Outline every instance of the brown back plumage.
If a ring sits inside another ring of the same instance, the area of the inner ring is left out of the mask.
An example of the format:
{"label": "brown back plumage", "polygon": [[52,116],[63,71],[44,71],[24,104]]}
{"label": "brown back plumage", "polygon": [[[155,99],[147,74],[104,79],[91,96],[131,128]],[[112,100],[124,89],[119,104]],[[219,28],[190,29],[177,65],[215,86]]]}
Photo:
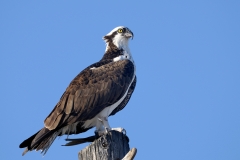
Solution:
{"label": "brown back plumage", "polygon": [[123,61],[112,62],[97,68],[91,69],[88,68],[82,71],[70,84],[64,93],[59,102],[55,107],[48,117],[44,120],[45,127],[51,130],[55,129],[59,127],[63,127],[66,125],[74,123],[78,121],[82,122],[92,118],[106,107],[118,101],[123,95],[127,90],[130,84],[133,77],[133,73],[134,68],[132,62],[128,60],[121,60]]}

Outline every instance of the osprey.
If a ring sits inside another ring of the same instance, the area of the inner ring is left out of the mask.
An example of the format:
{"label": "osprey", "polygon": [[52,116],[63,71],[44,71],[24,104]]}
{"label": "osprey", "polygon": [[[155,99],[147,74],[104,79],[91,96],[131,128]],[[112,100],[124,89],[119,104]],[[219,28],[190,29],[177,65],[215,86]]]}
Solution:
{"label": "osprey", "polygon": [[96,126],[95,134],[102,135],[111,130],[116,130],[122,132],[125,130],[121,128],[111,128],[108,122],[108,117],[115,114],[126,106],[135,88],[136,82],[136,67],[128,45],[129,38],[133,38],[133,33],[129,28],[122,26],[115,28],[103,38],[106,43],[106,50],[101,60],[89,66],[79,73],[71,82],[52,111],[44,121],[44,127],[36,133],[21,143],[19,147],[22,148],[26,148],[23,155],[29,151],[36,150],[36,151],[41,150],[43,154],[45,154],[57,136],[77,134],[84,132]]}

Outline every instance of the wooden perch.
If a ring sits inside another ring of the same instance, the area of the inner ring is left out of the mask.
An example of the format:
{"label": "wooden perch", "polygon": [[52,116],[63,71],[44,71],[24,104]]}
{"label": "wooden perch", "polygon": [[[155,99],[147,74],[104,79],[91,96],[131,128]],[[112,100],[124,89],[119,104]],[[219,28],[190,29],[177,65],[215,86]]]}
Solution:
{"label": "wooden perch", "polygon": [[103,135],[88,146],[79,152],[78,157],[79,160],[132,160],[135,156],[137,151],[136,148],[134,148],[130,150],[129,147],[129,140],[127,136],[122,133],[115,131],[110,131],[107,135]]}

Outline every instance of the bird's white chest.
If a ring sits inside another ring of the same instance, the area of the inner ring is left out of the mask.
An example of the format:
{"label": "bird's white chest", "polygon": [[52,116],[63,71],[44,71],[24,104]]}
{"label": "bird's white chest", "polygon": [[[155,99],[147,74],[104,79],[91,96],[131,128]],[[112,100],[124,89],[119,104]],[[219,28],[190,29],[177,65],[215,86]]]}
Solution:
{"label": "bird's white chest", "polygon": [[135,66],[134,61],[130,51],[128,50],[124,50],[123,53],[123,55],[121,55],[113,59],[114,62],[126,59],[128,59],[133,62],[135,68]]}

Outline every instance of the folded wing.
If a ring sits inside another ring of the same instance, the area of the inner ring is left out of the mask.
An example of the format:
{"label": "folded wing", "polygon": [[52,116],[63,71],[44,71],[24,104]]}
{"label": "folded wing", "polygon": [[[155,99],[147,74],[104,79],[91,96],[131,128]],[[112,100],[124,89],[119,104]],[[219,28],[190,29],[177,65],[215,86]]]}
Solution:
{"label": "folded wing", "polygon": [[80,73],[70,84],[55,107],[49,115],[44,121],[45,127],[51,130],[57,129],[76,122],[83,122],[90,119],[94,117],[106,107],[113,104],[119,100],[124,94],[128,89],[132,81],[134,74],[134,66],[132,62],[128,60],[120,60],[122,61],[112,62],[96,68],[87,68]]}

